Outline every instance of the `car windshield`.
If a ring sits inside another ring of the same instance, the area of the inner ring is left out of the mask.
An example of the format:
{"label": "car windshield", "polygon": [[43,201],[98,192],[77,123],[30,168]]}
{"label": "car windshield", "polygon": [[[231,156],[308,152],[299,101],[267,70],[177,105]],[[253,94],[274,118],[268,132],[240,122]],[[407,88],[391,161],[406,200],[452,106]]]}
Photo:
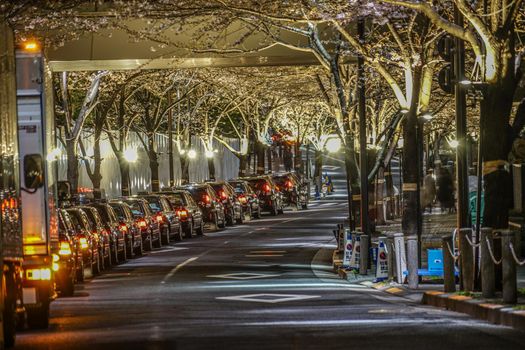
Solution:
{"label": "car windshield", "polygon": [[175,193],[169,195],[169,199],[172,205],[177,206],[185,205],[185,199],[182,193]]}
{"label": "car windshield", "polygon": [[137,216],[143,217],[145,213],[144,213],[142,208],[139,203],[135,201],[132,201],[127,203],[129,204],[132,214],[136,217]]}
{"label": "car windshield", "polygon": [[126,214],[122,205],[115,204],[115,205],[112,204],[111,206],[119,220],[125,220],[127,219]]}
{"label": "car windshield", "polygon": [[148,204],[150,208],[154,213],[157,213],[164,210],[163,209],[160,199],[161,198],[153,198],[149,197],[151,198],[147,198]]}
{"label": "car windshield", "polygon": [[98,209],[97,210],[102,219],[103,222],[112,223],[115,221],[115,217],[111,211],[110,213],[110,208],[108,208],[104,206],[100,206],[96,208]]}
{"label": "car windshield", "polygon": [[91,208],[87,209],[84,210],[84,211],[87,215],[89,219],[90,222],[96,226],[102,226],[102,223],[99,215],[95,214],[94,210],[91,210]]}
{"label": "car windshield", "polygon": [[268,183],[267,182],[265,179],[252,179],[254,180],[249,180],[250,185],[257,190],[261,190],[264,185]]}

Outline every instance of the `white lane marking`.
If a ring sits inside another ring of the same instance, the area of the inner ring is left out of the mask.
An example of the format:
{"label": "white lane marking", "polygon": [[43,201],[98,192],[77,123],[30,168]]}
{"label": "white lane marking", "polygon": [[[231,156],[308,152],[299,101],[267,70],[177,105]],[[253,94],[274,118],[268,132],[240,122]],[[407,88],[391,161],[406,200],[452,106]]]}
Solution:
{"label": "white lane marking", "polygon": [[268,278],[277,277],[281,275],[275,274],[268,274],[246,273],[230,273],[232,274],[214,275],[208,275],[205,277],[212,278],[230,279],[241,280],[246,280],[257,279]]}
{"label": "white lane marking", "polygon": [[243,301],[248,301],[266,303],[277,303],[291,301],[306,300],[308,299],[319,298],[322,296],[304,295],[277,294],[262,293],[264,294],[254,294],[234,296],[224,297],[217,297],[216,299],[222,300]]}
{"label": "white lane marking", "polygon": [[178,271],[184,267],[186,265],[198,259],[200,257],[196,256],[198,257],[193,257],[188,259],[174,267],[165,277],[162,281],[163,284],[169,279]]}
{"label": "white lane marking", "polygon": [[283,250],[262,250],[260,251],[250,251],[250,254],[283,254],[287,252]]}
{"label": "white lane marking", "polygon": [[152,251],[148,254],[155,254],[168,252],[180,250],[185,250],[190,248],[187,247],[169,247],[164,249]]}
{"label": "white lane marking", "polygon": [[282,254],[248,254],[244,256],[249,258],[256,257],[281,257],[284,255]]}

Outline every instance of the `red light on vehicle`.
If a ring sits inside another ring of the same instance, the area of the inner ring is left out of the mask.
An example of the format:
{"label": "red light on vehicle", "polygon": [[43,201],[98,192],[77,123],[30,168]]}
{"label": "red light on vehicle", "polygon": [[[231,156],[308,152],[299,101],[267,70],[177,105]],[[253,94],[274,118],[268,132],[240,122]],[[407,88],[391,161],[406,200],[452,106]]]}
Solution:
{"label": "red light on vehicle", "polygon": [[292,182],[288,180],[287,182],[286,180],[285,186],[289,189],[291,189],[293,186]]}
{"label": "red light on vehicle", "polygon": [[163,222],[163,216],[160,214],[159,213],[156,217],[157,222],[159,222],[159,223]]}
{"label": "red light on vehicle", "polygon": [[176,214],[181,218],[186,218],[188,215],[188,211],[185,209],[179,209],[181,210],[177,210]]}
{"label": "red light on vehicle", "polygon": [[209,204],[211,201],[211,199],[209,195],[208,194],[204,194],[203,197],[203,202],[207,204]]}
{"label": "red light on vehicle", "polygon": [[247,203],[247,199],[244,195],[240,195],[238,198],[239,200],[242,204],[246,204]]}
{"label": "red light on vehicle", "polygon": [[120,231],[125,232],[129,231],[128,230],[128,227],[124,224],[123,224],[119,226]]}
{"label": "red light on vehicle", "polygon": [[224,200],[226,200],[228,197],[226,193],[224,193],[226,192],[222,190],[221,192],[220,190],[220,197]]}
{"label": "red light on vehicle", "polygon": [[263,191],[266,192],[270,192],[271,189],[268,183],[265,183],[263,186]]}
{"label": "red light on vehicle", "polygon": [[137,221],[138,226],[141,228],[146,228],[147,226],[147,224],[145,220],[143,219],[141,219]]}

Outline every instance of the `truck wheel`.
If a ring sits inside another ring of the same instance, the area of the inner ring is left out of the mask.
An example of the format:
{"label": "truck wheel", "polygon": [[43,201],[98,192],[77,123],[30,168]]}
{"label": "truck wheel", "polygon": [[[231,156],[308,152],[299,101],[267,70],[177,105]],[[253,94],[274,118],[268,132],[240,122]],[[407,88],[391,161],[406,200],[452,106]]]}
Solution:
{"label": "truck wheel", "polygon": [[13,347],[15,343],[16,337],[17,324],[16,305],[16,285],[12,274],[7,271],[2,280],[4,295],[4,302],[3,319],[4,345],[6,348]]}
{"label": "truck wheel", "polygon": [[49,302],[43,303],[43,305],[37,308],[32,308],[27,310],[27,321],[29,328],[34,329],[43,329],[48,328],[49,324]]}

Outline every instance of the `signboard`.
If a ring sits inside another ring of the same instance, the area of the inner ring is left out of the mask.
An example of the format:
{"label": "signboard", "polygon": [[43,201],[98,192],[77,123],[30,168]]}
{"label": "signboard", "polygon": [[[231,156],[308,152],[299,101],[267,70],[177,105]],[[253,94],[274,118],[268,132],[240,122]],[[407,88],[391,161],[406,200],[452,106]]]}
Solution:
{"label": "signboard", "polygon": [[353,248],[350,259],[349,266],[352,269],[359,269],[360,257],[360,235],[355,235],[354,244],[353,243]]}
{"label": "signboard", "polygon": [[376,263],[376,281],[380,281],[384,280],[388,278],[388,255],[385,241],[384,241],[380,239],[378,246],[378,249]]}
{"label": "signboard", "polygon": [[344,267],[349,267],[352,254],[353,246],[352,232],[349,230],[345,230],[344,240],[343,241],[344,245],[343,266]]}

